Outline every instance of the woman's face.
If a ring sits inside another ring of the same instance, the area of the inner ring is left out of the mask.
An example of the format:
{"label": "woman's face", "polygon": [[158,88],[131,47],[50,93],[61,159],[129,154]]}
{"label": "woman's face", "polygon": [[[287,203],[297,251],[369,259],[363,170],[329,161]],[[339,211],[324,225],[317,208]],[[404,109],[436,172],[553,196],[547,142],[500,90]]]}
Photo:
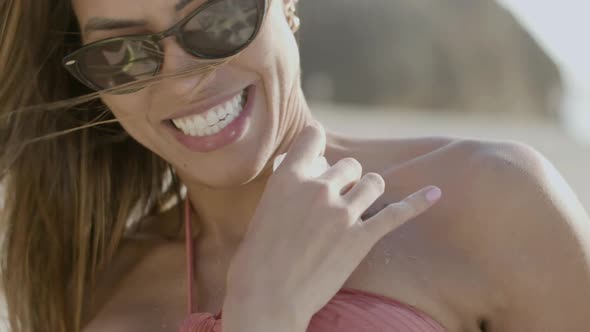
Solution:
{"label": "woman's face", "polygon": [[[173,165],[184,181],[194,181],[214,187],[234,186],[248,182],[257,176],[267,164],[293,122],[302,117],[292,113],[304,110],[293,105],[299,105],[299,59],[296,41],[286,21],[284,7],[290,0],[269,0],[268,9],[258,36],[243,52],[208,75],[199,73],[186,76],[167,79],[130,94],[103,94],[101,98],[132,137]],[[122,35],[152,33],[167,29],[203,4],[207,0],[73,0],[75,12],[81,27],[84,43]],[[204,63],[199,59],[186,53],[172,36],[161,41],[164,57],[161,74],[174,73]],[[131,21],[140,25],[122,28],[84,31],[85,24],[98,17],[113,20]],[[243,0],[225,0],[237,3]],[[242,100],[245,90],[247,96]]]}

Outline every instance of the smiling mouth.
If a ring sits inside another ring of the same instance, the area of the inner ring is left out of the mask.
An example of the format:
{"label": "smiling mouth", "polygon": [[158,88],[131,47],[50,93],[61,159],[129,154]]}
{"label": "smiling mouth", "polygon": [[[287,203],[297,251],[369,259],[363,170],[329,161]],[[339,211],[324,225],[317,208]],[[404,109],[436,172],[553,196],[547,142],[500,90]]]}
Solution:
{"label": "smiling mouth", "polygon": [[243,111],[248,99],[248,86],[232,98],[218,105],[213,107],[205,112],[169,120],[170,124],[185,135],[195,137],[202,137],[214,135],[218,133],[233,122]]}

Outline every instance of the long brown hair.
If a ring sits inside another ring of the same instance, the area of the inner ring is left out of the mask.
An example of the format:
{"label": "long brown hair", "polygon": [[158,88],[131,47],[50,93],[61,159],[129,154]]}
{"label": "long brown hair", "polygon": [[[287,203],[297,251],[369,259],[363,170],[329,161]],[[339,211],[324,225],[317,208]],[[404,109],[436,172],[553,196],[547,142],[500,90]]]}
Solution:
{"label": "long brown hair", "polygon": [[164,161],[129,137],[100,100],[69,76],[60,64],[69,44],[80,38],[76,22],[68,0],[5,0],[0,3],[0,179],[5,187],[5,206],[1,214],[3,241],[1,268],[10,326],[13,332],[76,332],[81,329],[84,307],[97,274],[114,255],[136,210],[139,215],[154,213],[177,192],[173,181],[164,181],[172,172]]}

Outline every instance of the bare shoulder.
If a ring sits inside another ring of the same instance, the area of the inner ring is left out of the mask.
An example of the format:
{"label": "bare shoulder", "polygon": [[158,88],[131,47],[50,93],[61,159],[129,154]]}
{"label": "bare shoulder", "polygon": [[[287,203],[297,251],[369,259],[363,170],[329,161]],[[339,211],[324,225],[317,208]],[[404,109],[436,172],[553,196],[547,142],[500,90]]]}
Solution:
{"label": "bare shoulder", "polygon": [[586,331],[590,322],[590,220],[587,213],[570,187],[552,164],[539,152],[527,145],[513,142],[488,145],[474,160],[475,170],[469,175],[476,183],[471,185],[473,194],[470,211],[471,219],[480,216],[474,227],[468,228],[478,242],[473,246],[476,257],[480,262],[479,268],[492,276],[491,283],[495,292],[503,294],[503,302],[498,303],[508,309],[504,314],[496,316],[494,323],[503,331],[522,330],[551,331],[563,330],[572,331]]}
{"label": "bare shoulder", "polygon": [[331,164],[345,157],[352,157],[358,159],[362,164],[365,171],[378,172],[393,165],[398,165],[425,155],[449,145],[458,142],[457,138],[439,136],[411,138],[396,138],[368,139],[352,138],[333,133],[334,132],[327,132],[327,145],[325,156]]}
{"label": "bare shoulder", "polygon": [[[493,239],[508,239],[506,246],[512,249],[535,249],[530,253],[541,254],[550,251],[554,254],[562,248],[570,247],[570,253],[586,254],[590,253],[590,221],[587,213],[571,188],[551,162],[535,149],[525,144],[514,142],[472,142],[463,142],[463,148],[469,156],[466,160],[466,167],[461,168],[464,180],[460,188],[470,193],[461,197],[465,203],[462,209],[467,212],[466,217],[457,219],[466,223],[465,227],[473,226],[478,240],[493,240],[481,243],[478,247],[496,250],[501,249]],[[578,248],[573,250],[572,245]],[[570,259],[574,256],[567,255]]]}
{"label": "bare shoulder", "polygon": [[[426,310],[453,328],[475,323],[489,330],[514,331],[518,330],[553,331],[561,330],[584,331],[590,323],[590,221],[580,202],[554,166],[540,153],[526,144],[507,141],[450,140],[447,144],[394,165],[381,164],[381,172],[388,185],[381,203],[396,201],[424,186],[433,184],[443,188],[443,199],[434,208],[388,235],[379,242],[351,282],[391,296],[401,298]],[[395,151],[399,150],[400,141],[390,141]],[[378,153],[388,153],[386,147]]]}

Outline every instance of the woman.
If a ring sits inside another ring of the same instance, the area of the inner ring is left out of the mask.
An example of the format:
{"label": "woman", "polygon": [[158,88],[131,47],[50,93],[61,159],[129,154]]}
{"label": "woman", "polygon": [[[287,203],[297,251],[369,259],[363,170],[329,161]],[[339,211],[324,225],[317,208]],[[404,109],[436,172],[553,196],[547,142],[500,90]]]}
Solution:
{"label": "woman", "polygon": [[[590,228],[586,212],[554,168],[537,152],[522,144],[439,138],[367,140],[326,133],[315,123],[300,88],[298,48],[294,34],[299,24],[294,0],[91,0],[55,1],[11,0],[0,5],[3,23],[0,53],[0,104],[2,108],[2,166],[7,187],[3,273],[11,326],[14,331],[174,331],[226,331],[585,331],[590,323]],[[321,174],[310,175],[313,160],[322,154],[331,166]],[[186,203],[173,199],[178,179],[186,188]],[[286,151],[288,155],[273,174],[273,160]],[[184,235],[179,213],[186,206]],[[187,295],[184,270],[188,264],[189,279]],[[176,202],[176,208],[165,209],[169,202]]]}

